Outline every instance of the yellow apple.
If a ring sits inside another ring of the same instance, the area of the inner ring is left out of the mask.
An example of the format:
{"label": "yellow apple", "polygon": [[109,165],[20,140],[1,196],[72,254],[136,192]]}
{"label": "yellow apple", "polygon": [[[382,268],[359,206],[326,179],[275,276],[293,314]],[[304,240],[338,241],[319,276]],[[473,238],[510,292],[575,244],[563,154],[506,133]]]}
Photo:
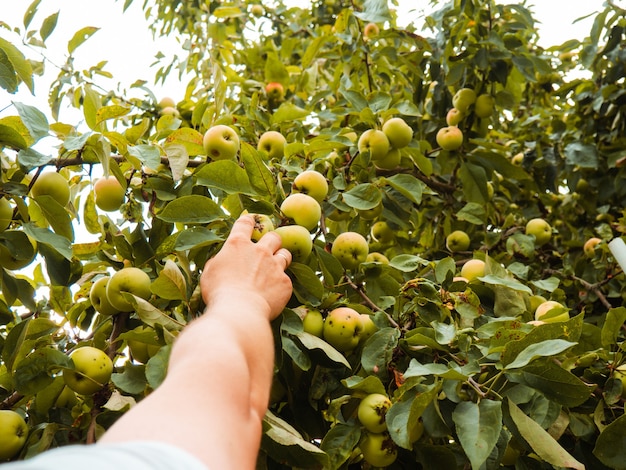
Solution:
{"label": "yellow apple", "polygon": [[339,261],[345,269],[355,269],[359,267],[359,265],[365,261],[369,252],[369,247],[365,238],[360,234],[356,232],[343,232],[337,236],[332,245],[331,252],[332,255],[339,260]]}
{"label": "yellow apple", "polygon": [[378,221],[371,225],[370,234],[374,240],[384,244],[389,243],[394,240],[394,233],[390,226],[384,221]]}
{"label": "yellow apple", "polygon": [[448,126],[458,126],[459,123],[465,118],[465,114],[455,108],[451,108],[448,112],[446,116],[446,122]]}
{"label": "yellow apple", "polygon": [[311,253],[312,249],[312,241],[310,232],[305,228],[299,225],[288,225],[275,228],[275,232],[281,237],[282,243],[282,247],[287,249],[292,255],[293,261],[298,262],[305,261]]}
{"label": "yellow apple", "polygon": [[134,309],[133,305],[125,299],[123,293],[128,293],[147,300],[151,296],[151,292],[150,288],[151,282],[149,275],[140,269],[135,267],[125,267],[114,273],[109,280],[106,287],[106,295],[111,305],[116,309],[122,312],[129,312]]}
{"label": "yellow apple", "polygon": [[206,155],[213,160],[233,159],[239,150],[240,146],[240,141],[237,132],[231,127],[224,125],[217,125],[208,129],[204,135],[203,140],[203,145]]}
{"label": "yellow apple", "polygon": [[529,300],[529,311],[534,313],[539,305],[547,301],[548,300],[544,297],[540,295],[531,295],[528,300]]}
{"label": "yellow apple", "polygon": [[383,125],[382,130],[387,137],[392,148],[399,149],[408,146],[413,137],[413,129],[407,124],[405,120],[399,117],[388,119]]}
{"label": "yellow apple", "polygon": [[98,179],[94,185],[95,203],[101,210],[110,212],[119,210],[120,206],[125,202],[125,189],[115,176],[110,176],[108,177]]}
{"label": "yellow apple", "polygon": [[386,413],[393,403],[391,401],[387,396],[380,393],[371,393],[362,399],[357,410],[357,415],[360,422],[367,431],[374,433],[380,433],[387,430],[387,424],[385,420]]}
{"label": "yellow apple", "polygon": [[108,275],[100,278],[95,282],[92,285],[89,296],[92,305],[101,315],[110,316],[119,313],[119,311],[111,305],[106,294],[106,287],[110,278]]}
{"label": "yellow apple", "polygon": [[293,182],[292,189],[293,192],[303,193],[312,197],[320,203],[324,200],[327,195],[329,187],[328,186],[328,182],[325,176],[319,172],[314,170],[305,170],[296,176]]}
{"label": "yellow apple", "polygon": [[24,446],[26,442],[29,433],[29,429],[23,417],[18,413],[12,410],[0,410],[0,462],[11,459],[17,455]]}
{"label": "yellow apple", "polygon": [[488,118],[493,114],[495,106],[495,99],[489,94],[480,94],[476,99],[474,107],[474,111],[477,117],[482,118]]}
{"label": "yellow apple", "polygon": [[74,365],[74,369],[64,369],[63,376],[66,385],[75,392],[82,395],[91,395],[102,389],[105,384],[109,382],[113,371],[113,365],[112,361],[104,351],[90,346],[86,346],[75,349],[69,356]]}
{"label": "yellow apple", "polygon": [[161,110],[162,109],[169,107],[175,108],[176,104],[174,100],[170,97],[164,97],[159,101],[158,106]]}
{"label": "yellow apple", "polygon": [[358,346],[363,325],[359,313],[353,309],[348,307],[338,307],[329,312],[324,322],[323,335],[324,340],[340,352],[345,352],[350,351]]}
{"label": "yellow apple", "polygon": [[398,452],[396,444],[393,441],[388,433],[375,433],[367,432],[361,440],[359,444],[363,457],[367,463],[374,467],[387,467],[396,461]]}
{"label": "yellow apple", "polygon": [[552,236],[552,229],[548,222],[541,218],[534,218],[527,222],[525,231],[526,235],[533,235],[535,238],[535,246],[542,246],[550,240]]}
{"label": "yellow apple", "polygon": [[452,100],[453,107],[457,109],[462,113],[466,113],[468,109],[471,105],[475,103],[476,99],[476,94],[474,90],[469,88],[462,88],[455,93]]}
{"label": "yellow apple", "polygon": [[50,196],[58,202],[61,206],[65,206],[69,203],[70,197],[70,191],[69,184],[66,178],[59,173],[50,171],[50,172],[41,173],[31,188],[31,194],[34,198],[44,195]]}
{"label": "yellow apple", "polygon": [[366,24],[363,30],[363,34],[364,38],[369,39],[376,37],[380,33],[380,29],[378,25],[375,23],[371,22],[367,24]]}
{"label": "yellow apple", "polygon": [[274,230],[274,225],[271,219],[268,215],[262,214],[252,214],[255,221],[255,224],[251,238],[253,241],[257,242],[267,233]]}
{"label": "yellow apple", "polygon": [[359,138],[357,146],[360,153],[369,152],[370,158],[373,160],[377,160],[382,159],[386,156],[390,149],[390,144],[387,137],[383,131],[374,129],[368,129]]}
{"label": "yellow apple", "polygon": [[158,113],[162,116],[172,116],[176,118],[180,118],[180,113],[177,108],[176,108],[172,106],[168,106],[163,108]]}
{"label": "yellow apple", "polygon": [[253,6],[252,4],[251,11],[252,15],[258,18],[264,15],[265,11],[262,5],[258,4],[254,4]]}
{"label": "yellow apple", "polygon": [[373,220],[377,218],[383,211],[383,207],[382,202],[376,206],[370,209],[357,209],[357,212],[360,218],[364,220]]}
{"label": "yellow apple", "polygon": [[280,132],[274,131],[268,131],[262,134],[258,142],[257,148],[260,152],[264,152],[272,160],[279,160],[283,158],[286,144],[286,139]]}
{"label": "yellow apple", "polygon": [[324,320],[321,312],[317,309],[307,308],[306,313],[303,319],[303,330],[308,333],[321,338],[323,336]]}
{"label": "yellow apple", "polygon": [[365,261],[368,262],[374,262],[384,264],[389,264],[389,259],[384,255],[378,252],[369,252],[367,256]]}
{"label": "yellow apple", "polygon": [[569,313],[569,309],[558,302],[549,300],[542,303],[536,308],[534,315],[536,321],[541,321],[548,323],[562,322],[570,319]]}
{"label": "yellow apple", "polygon": [[161,347],[159,344],[155,344],[157,340],[157,337],[153,329],[145,326],[140,326],[132,330],[140,334],[151,333],[155,342],[148,343],[144,342],[139,339],[129,339],[127,342],[132,358],[138,362],[145,364],[159,351]]}
{"label": "yellow apple", "polygon": [[300,225],[306,228],[310,231],[317,227],[321,217],[321,207],[317,200],[307,194],[301,193],[293,193],[285,198],[280,207],[281,212],[287,217],[294,221],[298,225]]}
{"label": "yellow apple", "polygon": [[476,279],[485,275],[485,262],[481,260],[477,259],[471,259],[464,263],[461,269],[460,273],[462,277],[466,279],[470,282]]}
{"label": "yellow apple", "polygon": [[0,232],[5,231],[10,225],[12,221],[13,213],[13,208],[7,198],[3,197],[0,197]]}
{"label": "yellow apple", "polygon": [[390,170],[397,168],[401,162],[401,153],[399,149],[391,148],[383,158],[376,159],[372,159],[372,161],[376,167],[381,169]]}
{"label": "yellow apple", "polygon": [[522,152],[520,152],[511,157],[511,163],[516,166],[521,166],[523,162],[524,158],[524,153]]}
{"label": "yellow apple", "polygon": [[448,126],[442,128],[437,132],[436,137],[437,144],[443,149],[449,151],[456,150],[462,146],[463,142],[463,133],[458,127],[454,126]]}
{"label": "yellow apple", "polygon": [[586,256],[591,258],[595,256],[595,249],[598,244],[602,242],[602,240],[601,239],[596,237],[592,237],[585,242],[583,246],[583,250]]}
{"label": "yellow apple", "polygon": [[378,330],[378,328],[372,319],[372,315],[365,313],[361,313],[360,315],[362,326],[362,330],[360,334],[360,342],[363,343]]}
{"label": "yellow apple", "polygon": [[469,235],[465,232],[461,230],[455,230],[449,234],[446,238],[446,247],[449,251],[454,252],[465,251],[469,248],[470,244],[470,239]]}

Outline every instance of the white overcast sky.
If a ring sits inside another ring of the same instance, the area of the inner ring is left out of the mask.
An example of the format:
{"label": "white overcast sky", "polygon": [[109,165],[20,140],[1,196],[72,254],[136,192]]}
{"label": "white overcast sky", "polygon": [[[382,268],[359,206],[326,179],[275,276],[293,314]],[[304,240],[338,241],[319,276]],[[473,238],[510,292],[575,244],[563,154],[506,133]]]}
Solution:
{"label": "white overcast sky", "polygon": [[[31,28],[38,28],[47,16],[57,11],[61,11],[56,29],[47,41],[48,48],[46,54],[53,63],[62,64],[67,51],[67,43],[76,31],[86,25],[102,28],[77,50],[75,62],[77,68],[87,68],[106,58],[109,62],[106,69],[114,75],[110,88],[119,82],[126,86],[138,79],[146,80],[153,90],[153,79],[156,69],[150,67],[158,50],[166,51],[172,39],[154,41],[148,29],[141,7],[144,0],[136,0],[126,13],[122,14],[124,0],[42,0],[39,11],[31,24]],[[568,39],[585,37],[590,30],[591,19],[574,23],[576,19],[602,10],[603,0],[536,0],[529,2],[539,24],[541,43],[544,47],[561,44]],[[47,64],[48,73],[45,80],[37,79],[37,97],[31,96],[23,85],[17,95],[11,95],[0,89],[0,116],[15,113],[10,106],[11,101],[18,101],[36,106],[38,100],[45,100],[49,83],[58,74],[53,65]],[[23,13],[32,0],[0,0],[3,4],[1,20],[12,26],[22,26]],[[171,96],[177,101],[183,98],[185,84],[172,79],[160,91],[162,96]],[[417,5],[428,5],[427,0],[400,0],[401,6],[414,11]],[[15,40],[7,35],[5,30],[0,30],[0,36]],[[290,0],[295,5],[302,4],[304,0]],[[70,118],[62,112],[60,121]],[[12,8],[5,8],[9,1]],[[618,0],[618,3],[626,3],[626,0]]]}

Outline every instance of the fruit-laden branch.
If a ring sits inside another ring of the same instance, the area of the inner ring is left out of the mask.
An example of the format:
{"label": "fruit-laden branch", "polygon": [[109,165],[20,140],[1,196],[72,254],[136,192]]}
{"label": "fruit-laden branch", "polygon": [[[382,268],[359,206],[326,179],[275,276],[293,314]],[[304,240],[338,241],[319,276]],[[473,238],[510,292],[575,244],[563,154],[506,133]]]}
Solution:
{"label": "fruit-laden branch", "polygon": [[[75,157],[73,158],[58,158],[52,159],[39,167],[41,168],[45,166],[54,166],[58,168],[73,166],[84,165],[94,165],[98,162],[87,162],[80,157]],[[206,162],[204,160],[189,160],[187,167],[197,167]],[[124,156],[118,155],[111,155],[111,159],[115,160],[117,163],[122,162],[126,160]],[[164,165],[169,165],[169,161],[167,157],[161,157],[160,163]]]}
{"label": "fruit-laden branch", "polygon": [[389,321],[394,328],[399,328],[399,326],[388,313],[375,304],[366,294],[361,287],[357,285],[346,275],[344,278],[349,286],[350,285],[363,299],[370,308],[375,311],[382,312],[386,315]]}

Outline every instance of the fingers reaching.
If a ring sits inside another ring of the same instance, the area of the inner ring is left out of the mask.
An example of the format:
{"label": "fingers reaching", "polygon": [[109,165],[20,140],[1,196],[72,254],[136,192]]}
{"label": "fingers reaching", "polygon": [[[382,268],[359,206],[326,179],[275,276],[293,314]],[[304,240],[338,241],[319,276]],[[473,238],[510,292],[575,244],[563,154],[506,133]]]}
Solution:
{"label": "fingers reaching", "polygon": [[275,254],[276,257],[281,258],[283,259],[285,264],[283,270],[287,269],[291,263],[292,259],[292,255],[291,254],[287,249],[281,248]]}

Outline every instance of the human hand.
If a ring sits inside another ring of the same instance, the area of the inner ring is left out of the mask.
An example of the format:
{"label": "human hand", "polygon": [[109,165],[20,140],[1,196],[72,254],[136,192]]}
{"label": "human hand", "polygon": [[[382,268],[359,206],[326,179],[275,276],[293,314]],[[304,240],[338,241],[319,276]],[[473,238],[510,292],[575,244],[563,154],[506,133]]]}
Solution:
{"label": "human hand", "polygon": [[279,315],[289,299],[292,291],[292,283],[285,271],[292,259],[291,253],[282,247],[281,236],[272,232],[267,233],[255,244],[251,239],[255,222],[252,216],[244,215],[235,222],[230,234],[219,253],[206,263],[200,280],[202,295],[205,305],[210,306],[222,298],[226,301],[236,299],[265,303],[268,308],[268,318],[272,319]]}

